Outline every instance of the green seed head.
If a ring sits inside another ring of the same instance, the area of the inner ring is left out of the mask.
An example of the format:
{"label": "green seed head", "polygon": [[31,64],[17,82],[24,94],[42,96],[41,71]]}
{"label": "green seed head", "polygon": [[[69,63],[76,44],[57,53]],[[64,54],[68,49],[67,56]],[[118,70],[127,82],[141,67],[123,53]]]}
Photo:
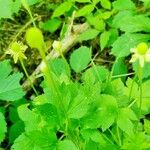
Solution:
{"label": "green seed head", "polygon": [[145,55],[148,49],[148,45],[145,43],[143,42],[137,45],[137,52],[142,55]]}
{"label": "green seed head", "polygon": [[21,49],[20,45],[16,42],[15,42],[11,45],[11,49],[15,52],[17,53],[21,51]]}
{"label": "green seed head", "polygon": [[31,48],[37,48],[38,50],[43,46],[44,40],[43,35],[40,29],[39,29],[35,27],[32,27],[28,29],[25,36],[26,40],[28,44]]}

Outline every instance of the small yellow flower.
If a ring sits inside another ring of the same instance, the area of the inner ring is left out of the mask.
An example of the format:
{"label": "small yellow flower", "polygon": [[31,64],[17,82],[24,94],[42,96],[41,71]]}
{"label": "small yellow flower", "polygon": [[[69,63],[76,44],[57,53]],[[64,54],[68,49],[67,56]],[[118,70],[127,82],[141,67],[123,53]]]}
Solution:
{"label": "small yellow flower", "polygon": [[132,48],[130,50],[133,54],[132,53],[132,57],[130,61],[132,63],[136,61],[137,60],[139,60],[139,63],[141,67],[144,67],[144,62],[150,62],[150,48],[147,47],[149,46],[145,43],[144,42],[140,43],[136,46],[138,47]]}
{"label": "small yellow flower", "polygon": [[6,53],[6,54],[10,54],[13,58],[15,63],[17,63],[18,59],[27,59],[27,58],[24,54],[24,53],[27,48],[27,47],[25,44],[24,46],[22,42],[15,42],[13,43],[12,44],[9,49]]}

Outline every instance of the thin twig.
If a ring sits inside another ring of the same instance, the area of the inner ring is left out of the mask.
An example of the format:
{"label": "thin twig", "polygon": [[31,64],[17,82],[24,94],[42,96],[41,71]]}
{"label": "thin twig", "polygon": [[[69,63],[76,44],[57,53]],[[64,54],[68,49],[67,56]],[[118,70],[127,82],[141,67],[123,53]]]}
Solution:
{"label": "thin twig", "polygon": [[[85,23],[78,25],[74,25],[73,27],[73,31],[75,32],[68,34],[65,35],[64,39],[63,39],[60,41],[62,45],[62,53],[65,53],[69,51],[75,44],[79,42],[78,40],[78,36],[89,28],[89,25],[86,23]],[[30,79],[33,81],[31,82],[35,82],[36,77],[39,75],[41,69],[42,61],[37,67],[30,77]],[[56,58],[60,56],[59,52],[58,52],[53,49],[47,56],[46,58],[47,60]],[[28,80],[27,80],[22,84],[24,85],[22,85],[25,90],[29,90],[30,89],[30,85]]]}

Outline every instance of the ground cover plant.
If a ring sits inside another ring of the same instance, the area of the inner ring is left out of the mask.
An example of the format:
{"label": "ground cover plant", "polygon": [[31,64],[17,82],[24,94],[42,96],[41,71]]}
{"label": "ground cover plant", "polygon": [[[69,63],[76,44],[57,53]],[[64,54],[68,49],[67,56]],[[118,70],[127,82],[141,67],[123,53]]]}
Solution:
{"label": "ground cover plant", "polygon": [[150,17],[150,0],[4,0],[0,0],[0,85],[0,150],[104,150],[150,150],[150,79]]}

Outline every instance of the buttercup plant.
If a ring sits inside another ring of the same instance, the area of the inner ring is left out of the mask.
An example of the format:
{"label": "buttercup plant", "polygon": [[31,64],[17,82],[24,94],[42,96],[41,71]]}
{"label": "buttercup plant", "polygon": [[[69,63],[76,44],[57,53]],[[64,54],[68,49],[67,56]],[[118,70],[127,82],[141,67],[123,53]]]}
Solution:
{"label": "buttercup plant", "polygon": [[31,86],[33,89],[36,95],[38,95],[38,94],[34,86],[32,81],[31,80],[27,71],[24,64],[23,59],[27,59],[27,58],[24,53],[25,53],[26,49],[28,48],[26,44],[25,46],[22,42],[16,42],[12,43],[9,49],[8,50],[7,52],[6,50],[6,54],[10,54],[13,58],[15,63],[17,63],[18,59],[19,60],[22,67],[24,71],[24,72],[28,79],[31,85]]}
{"label": "buttercup plant", "polygon": [[139,87],[140,91],[139,104],[139,120],[140,118],[141,113],[142,101],[142,95],[143,89],[142,91],[142,86],[143,80],[142,82],[143,74],[143,68],[145,64],[145,62],[150,62],[150,49],[147,44],[148,43],[142,42],[138,44],[135,48],[131,48],[130,50],[133,54],[132,55],[132,59],[131,57],[130,63],[133,63],[137,61],[138,59],[139,63],[139,68],[137,72],[137,75],[139,79]]}
{"label": "buttercup plant", "polygon": [[138,47],[132,48],[130,50],[133,54],[132,53],[132,57],[130,61],[132,63],[138,60],[139,60],[140,67],[144,68],[142,67],[144,67],[144,63],[146,62],[150,62],[150,48],[147,47],[149,46],[145,43],[144,42],[140,43],[136,46]]}
{"label": "buttercup plant", "polygon": [[28,29],[25,35],[25,39],[26,39],[28,45],[32,48],[34,48],[38,50],[41,56],[43,61],[43,66],[42,64],[43,68],[42,71],[45,77],[46,83],[50,90],[52,90],[53,93],[55,93],[55,95],[59,96],[59,93],[57,87],[53,78],[52,71],[51,67],[46,58],[45,51],[46,53],[46,46],[44,40],[43,34],[42,34],[41,30],[35,27],[32,27]]}
{"label": "buttercup plant", "polygon": [[[5,0],[5,4],[1,0],[0,3],[1,8],[0,13],[0,30],[4,35],[0,34],[1,38],[0,45],[0,56],[5,50],[6,42],[10,45],[9,49],[6,53],[12,55],[14,64],[10,65],[10,61],[4,56],[0,58],[0,95],[0,149],[21,150],[31,150],[35,149],[42,150],[128,150],[150,150],[150,121],[149,117],[150,111],[150,94],[149,90],[150,86],[150,49],[148,43],[150,36],[150,20],[148,15],[149,7],[147,0],[138,1],[134,0],[61,0],[54,1],[44,0]],[[25,83],[19,82],[24,74],[17,72],[13,72],[13,68],[17,62],[21,64],[27,77]],[[33,52],[32,58],[29,59],[31,66],[29,71],[33,73],[29,78],[25,66],[27,59],[25,51],[29,57],[31,49]],[[33,86],[28,80],[36,81],[37,97],[28,87]],[[16,39],[22,39],[23,33],[25,38],[22,42],[17,42]],[[35,71],[30,69],[36,67]],[[38,50],[39,54],[33,51]]]}

